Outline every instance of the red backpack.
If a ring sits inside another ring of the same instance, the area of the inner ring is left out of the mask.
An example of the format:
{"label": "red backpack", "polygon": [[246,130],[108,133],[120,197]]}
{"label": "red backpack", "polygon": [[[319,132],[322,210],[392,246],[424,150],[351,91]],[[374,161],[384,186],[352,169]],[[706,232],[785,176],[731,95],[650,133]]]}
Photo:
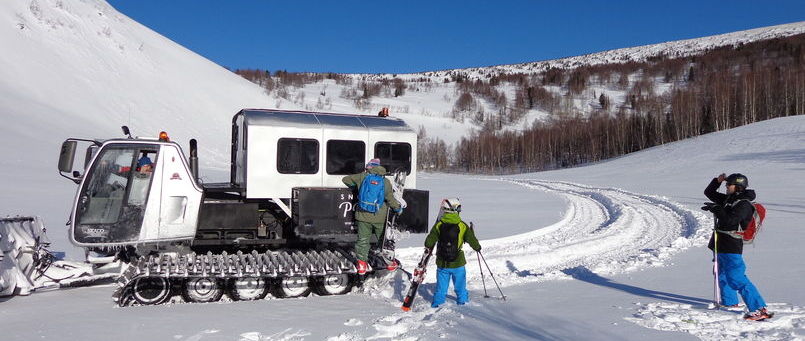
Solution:
{"label": "red backpack", "polygon": [[733,233],[735,233],[734,237],[743,239],[744,244],[751,244],[754,240],[757,235],[760,231],[766,214],[766,209],[762,204],[749,201],[753,205],[754,211],[752,218],[746,228],[747,229],[741,229],[740,224],[738,230]]}

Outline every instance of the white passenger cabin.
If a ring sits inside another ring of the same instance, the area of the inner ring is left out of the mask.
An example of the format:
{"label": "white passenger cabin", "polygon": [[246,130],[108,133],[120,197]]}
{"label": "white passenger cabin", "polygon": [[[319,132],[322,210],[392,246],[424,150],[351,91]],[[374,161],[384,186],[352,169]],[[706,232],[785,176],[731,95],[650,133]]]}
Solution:
{"label": "white passenger cabin", "polygon": [[341,180],[346,175],[362,172],[369,159],[378,158],[389,173],[399,170],[407,171],[406,188],[416,188],[417,135],[403,120],[391,117],[258,109],[243,109],[233,117],[232,148],[232,184],[244,188],[247,199],[290,198],[292,187],[345,187]]}

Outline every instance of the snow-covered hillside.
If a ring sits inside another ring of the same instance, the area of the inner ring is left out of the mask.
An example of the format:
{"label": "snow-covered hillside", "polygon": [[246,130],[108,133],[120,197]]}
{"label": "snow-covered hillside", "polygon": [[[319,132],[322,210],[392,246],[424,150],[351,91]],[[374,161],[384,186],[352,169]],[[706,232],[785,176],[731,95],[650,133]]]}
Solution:
{"label": "snow-covered hillside", "polygon": [[[400,297],[407,284],[402,273],[388,281],[370,281],[364,288],[343,296],[214,303],[115,308],[109,297],[114,288],[109,286],[37,293],[0,302],[0,323],[8,340],[28,340],[36,337],[99,340],[112,336],[124,340],[162,339],[189,340],[473,340],[566,340],[589,339],[592,334],[596,340],[676,340],[699,339],[800,340],[805,336],[805,294],[800,287],[805,271],[801,264],[805,234],[800,222],[805,214],[805,196],[796,180],[803,168],[802,149],[797,147],[805,134],[805,116],[771,120],[663,146],[592,166],[503,178],[438,174],[426,175],[419,181],[432,192],[433,203],[443,196],[463,197],[463,218],[474,223],[490,268],[507,299],[503,301],[489,274],[481,278],[473,251],[467,251],[471,304],[457,307],[452,301],[435,310],[427,305],[434,288],[433,267],[420,291],[422,297],[410,314],[399,311]],[[743,322],[741,308],[721,311],[709,307],[712,293],[711,254],[704,246],[713,221],[698,208],[705,199],[701,192],[709,180],[720,172],[741,172],[749,176],[750,186],[769,210],[764,231],[754,246],[745,248],[748,273],[778,316],[767,322]],[[421,249],[424,235],[411,235],[397,252],[408,269]],[[484,298],[484,280],[489,298]]]}
{"label": "snow-covered hillside", "polygon": [[42,215],[49,226],[62,226],[67,216],[66,211],[74,185],[57,176],[56,165],[60,143],[67,137],[106,138],[122,136],[120,125],[128,125],[136,136],[155,136],[162,130],[168,131],[175,140],[185,145],[191,136],[199,139],[204,168],[223,167],[229,161],[228,148],[231,116],[243,107],[273,107],[275,103],[262,89],[144,27],[119,13],[104,1],[89,0],[75,1],[34,0],[30,1],[3,1],[0,5],[0,80],[0,134],[3,142],[0,146],[0,171],[4,190],[0,192],[0,215],[27,214]]}
{"label": "snow-covered hillside", "polygon": [[[600,113],[646,115],[628,98],[651,98],[665,106],[662,111],[669,111],[670,95],[673,91],[686,88],[693,77],[692,72],[696,65],[688,56],[701,55],[720,47],[734,47],[758,41],[805,34],[805,21],[707,37],[613,50],[579,56],[528,63],[405,74],[353,74],[339,75],[339,80],[325,79],[287,85],[277,76],[268,92],[280,103],[290,103],[312,110],[350,111],[371,114],[383,107],[389,107],[393,114],[408,120],[415,128],[421,128],[430,136],[452,144],[472,131],[491,123],[494,130],[520,130],[530,128],[532,124],[546,119],[578,116],[585,117]],[[470,104],[458,109],[460,97],[471,95]],[[759,53],[754,58],[761,65],[765,55]],[[382,91],[370,93],[366,88],[381,87]],[[394,82],[404,85],[404,91],[399,91]],[[731,65],[737,70],[747,65]],[[536,96],[543,90],[549,95]],[[675,63],[661,64],[674,59]],[[575,75],[574,85],[569,85]],[[529,98],[524,100],[526,90]],[[593,69],[580,67],[598,67]]]}
{"label": "snow-covered hillside", "polygon": [[477,78],[496,73],[534,73],[544,71],[550,68],[558,68],[567,69],[586,66],[615,63],[636,62],[643,62],[652,57],[663,56],[674,58],[695,55],[717,47],[726,46],[735,46],[750,42],[788,36],[805,33],[805,21],[779,25],[698,38],[667,42],[649,45],[624,48],[551,60],[525,63],[440,71],[425,74],[437,77],[444,77],[449,76],[451,71],[459,71],[467,73],[472,78]]}
{"label": "snow-covered hillside", "polygon": [[[0,299],[0,328],[3,340],[56,339],[119,340],[353,340],[376,339],[414,340],[449,339],[475,340],[572,339],[623,340],[711,339],[802,340],[805,336],[805,292],[800,288],[805,269],[801,264],[805,199],[799,179],[805,164],[801,146],[805,132],[805,117],[790,117],[763,122],[658,147],[591,166],[505,178],[425,173],[419,183],[431,191],[432,207],[441,197],[458,196],[464,201],[464,219],[474,222],[490,267],[508,299],[502,302],[490,277],[480,278],[474,252],[468,252],[471,305],[430,309],[427,304],[433,289],[433,268],[421,292],[423,296],[412,313],[399,312],[399,296],[406,287],[401,274],[389,283],[379,282],[345,296],[232,303],[113,308],[110,286],[37,293],[31,296]],[[84,254],[67,243],[63,226],[76,186],[56,174],[56,161],[60,142],[67,137],[120,137],[119,126],[127,123],[137,135],[153,135],[164,129],[183,145],[191,136],[200,140],[202,167],[219,176],[228,163],[230,116],[243,107],[316,108],[317,98],[322,92],[334,94],[327,111],[372,113],[384,105],[415,127],[423,124],[433,136],[460,136],[475,125],[465,121],[461,126],[444,114],[455,102],[453,85],[435,84],[399,98],[387,97],[359,110],[350,101],[338,99],[340,88],[327,81],[293,90],[309,94],[296,102],[264,93],[262,89],[132,21],[101,0],[30,0],[0,2],[0,105],[2,121],[0,128],[0,215],[43,215],[55,248],[79,260]],[[712,221],[698,209],[704,198],[701,192],[711,177],[722,172],[743,172],[769,211],[763,235],[746,253],[749,274],[779,317],[765,323],[742,322],[738,312],[708,310],[711,292],[710,253],[703,246]],[[409,269],[425,236],[415,234],[401,243],[400,256]],[[803,31],[804,22],[759,31],[785,35]],[[745,39],[760,39],[765,33],[754,33]],[[491,297],[484,298],[483,280]]]}

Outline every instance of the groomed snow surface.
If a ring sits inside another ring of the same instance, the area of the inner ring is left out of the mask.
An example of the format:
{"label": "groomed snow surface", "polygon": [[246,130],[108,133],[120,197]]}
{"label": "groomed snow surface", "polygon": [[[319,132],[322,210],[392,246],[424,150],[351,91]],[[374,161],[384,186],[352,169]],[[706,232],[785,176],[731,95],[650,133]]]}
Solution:
{"label": "groomed snow surface", "polygon": [[[487,262],[507,299],[503,301],[489,274],[481,277],[475,252],[467,251],[470,304],[459,307],[450,300],[437,310],[429,307],[435,281],[432,267],[412,313],[399,310],[408,279],[401,271],[392,278],[373,280],[348,295],[294,299],[116,308],[110,298],[112,285],[35,293],[31,296],[0,299],[0,340],[337,340],[526,340],[728,340],[732,339],[805,340],[805,292],[802,288],[805,229],[801,228],[805,209],[802,175],[805,170],[805,116],[778,119],[661,146],[599,164],[570,169],[499,178],[451,174],[422,174],[418,184],[431,191],[431,212],[441,198],[458,196],[464,204],[463,218],[474,223]],[[57,149],[66,137],[106,138],[120,136],[119,125],[128,124],[136,135],[151,136],[164,129],[183,145],[190,137],[199,139],[203,176],[227,170],[230,116],[243,107],[302,109],[294,103],[267,96],[262,89],[128,19],[101,0],[0,1],[0,46],[7,47],[0,55],[0,175],[0,215],[42,215],[55,250],[80,260],[84,252],[69,245],[64,227],[76,185],[56,175]],[[778,316],[767,322],[745,322],[740,312],[710,309],[712,293],[711,254],[704,246],[713,221],[699,210],[705,185],[720,172],[746,174],[768,212],[764,230],[755,245],[744,250],[749,275]],[[458,132],[453,121],[413,109],[401,115],[413,128],[421,124]],[[409,235],[397,251],[409,271],[422,249],[424,235]],[[412,108],[449,107],[454,100],[413,96]],[[769,30],[745,33],[752,37],[802,31],[802,22]],[[346,102],[333,102],[334,111],[355,112]],[[718,42],[715,38],[702,41],[707,47]]]}
{"label": "groomed snow surface", "polygon": [[[505,302],[488,273],[481,279],[476,253],[466,250],[471,303],[460,307],[451,300],[437,310],[429,307],[435,280],[433,263],[412,312],[399,311],[401,296],[407,288],[407,276],[400,271],[392,278],[369,280],[364,287],[344,296],[202,304],[177,303],[161,306],[116,308],[110,300],[111,286],[47,292],[5,300],[0,306],[0,322],[6,339],[107,339],[112,337],[124,340],[163,339],[188,340],[414,340],[451,339],[474,340],[568,339],[633,340],[703,339],[796,340],[805,338],[805,296],[801,289],[803,232],[799,223],[805,211],[805,198],[796,187],[805,159],[799,145],[805,135],[805,117],[792,117],[768,121],[654,148],[600,164],[564,170],[501,178],[429,173],[422,177],[423,188],[432,188],[432,208],[442,196],[457,196],[464,199],[463,219],[473,222],[483,248],[482,252],[506,298]],[[704,248],[713,220],[697,208],[705,200],[701,192],[711,177],[723,171],[745,173],[769,211],[762,236],[745,253],[749,275],[778,316],[767,322],[742,321],[743,309],[715,310],[712,306],[711,254]],[[424,235],[411,235],[397,254],[409,271],[421,252]],[[489,298],[484,297],[484,281]]]}

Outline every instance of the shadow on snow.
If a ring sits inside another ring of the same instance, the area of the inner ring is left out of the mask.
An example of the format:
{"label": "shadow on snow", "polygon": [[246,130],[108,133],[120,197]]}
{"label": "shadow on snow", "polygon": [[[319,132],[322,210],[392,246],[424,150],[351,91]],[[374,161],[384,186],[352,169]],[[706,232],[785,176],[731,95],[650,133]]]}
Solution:
{"label": "shadow on snow", "polygon": [[642,288],[626,284],[615,282],[607,278],[597,275],[585,267],[580,266],[573,268],[565,269],[561,271],[577,280],[583,281],[588,283],[626,292],[631,294],[645,297],[653,299],[691,305],[695,307],[707,306],[712,300],[695,297],[682,295],[659,291]]}

